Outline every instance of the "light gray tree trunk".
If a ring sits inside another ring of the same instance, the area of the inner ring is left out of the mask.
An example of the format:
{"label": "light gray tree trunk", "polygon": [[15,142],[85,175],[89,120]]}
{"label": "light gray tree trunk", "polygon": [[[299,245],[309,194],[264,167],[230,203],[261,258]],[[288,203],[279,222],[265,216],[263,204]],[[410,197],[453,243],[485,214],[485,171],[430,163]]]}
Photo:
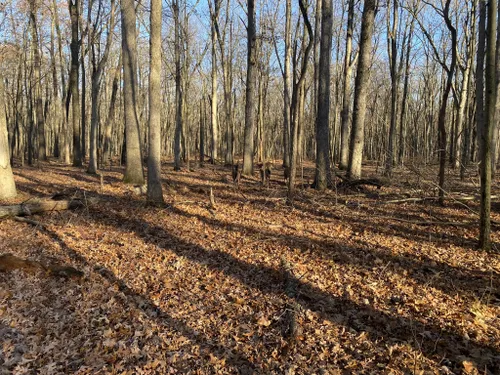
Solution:
{"label": "light gray tree trunk", "polygon": [[161,181],[161,80],[161,40],[162,12],[162,0],[151,0],[150,21],[150,64],[149,87],[149,137],[148,160],[147,189],[147,199],[151,204],[163,204],[163,197]]}
{"label": "light gray tree trunk", "polygon": [[352,43],[354,28],[353,29],[354,13],[354,0],[349,0],[348,11],[348,17],[346,41],[346,52],[344,63],[344,79],[341,117],[340,146],[340,169],[347,169],[349,156],[349,125],[350,103],[350,93],[351,79],[354,62],[352,58]]}
{"label": "light gray tree trunk", "polygon": [[[87,172],[93,174],[97,173],[98,165],[98,157],[97,153],[98,145],[98,131],[100,123],[99,98],[103,72],[109,56],[113,33],[115,10],[115,1],[111,0],[111,7],[108,25],[108,33],[103,55],[99,62],[96,61],[95,42],[94,40],[91,46],[92,50],[92,70],[91,109],[91,121],[90,144],[90,148],[89,163]],[[93,34],[96,35],[96,31],[94,30]]]}
{"label": "light gray tree trunk", "polygon": [[9,155],[8,133],[7,128],[7,122],[5,110],[5,104],[4,81],[3,75],[0,72],[0,199],[6,199],[15,197],[17,193],[13,173],[11,167]]}
{"label": "light gray tree trunk", "polygon": [[353,179],[359,179],[362,174],[362,164],[364,140],[364,126],[366,111],[366,106],[367,92],[369,80],[369,68],[372,50],[372,39],[374,27],[374,22],[377,5],[377,0],[365,0],[362,18],[361,33],[359,45],[359,58],[355,83],[352,135],[351,133],[350,148],[347,175]]}
{"label": "light gray tree trunk", "polygon": [[121,0],[122,41],[123,82],[124,114],[125,120],[126,142],[126,168],[123,179],[125,183],[143,185],[145,181],[143,171],[142,162],[140,134],[140,128],[136,110],[138,89],[137,80],[137,67],[136,18],[136,13],[134,0]]}

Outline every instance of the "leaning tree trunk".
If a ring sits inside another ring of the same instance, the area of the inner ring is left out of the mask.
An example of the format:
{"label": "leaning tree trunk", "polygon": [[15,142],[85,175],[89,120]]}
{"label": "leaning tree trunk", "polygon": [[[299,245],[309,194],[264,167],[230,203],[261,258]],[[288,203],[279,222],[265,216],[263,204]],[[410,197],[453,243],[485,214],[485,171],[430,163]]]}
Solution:
{"label": "leaning tree trunk", "polygon": [[5,110],[4,78],[0,72],[0,199],[8,199],[16,196],[16,188],[13,173],[11,167],[9,155],[8,135],[7,128],[7,122]]}
{"label": "leaning tree trunk", "polygon": [[319,82],[316,125],[316,143],[317,147],[316,164],[316,189],[321,190],[325,190],[331,181],[330,162],[330,131],[329,127],[330,111],[330,72],[331,56],[332,34],[332,0],[322,0],[321,28],[320,51],[318,75]]}
{"label": "leaning tree trunk", "polygon": [[369,67],[371,55],[372,43],[372,39],[377,2],[376,0],[365,0],[362,19],[361,33],[359,47],[359,58],[355,83],[353,118],[352,132],[350,142],[349,158],[347,174],[350,178],[355,179],[361,178],[362,172],[362,160],[364,141],[364,126],[366,111],[366,104],[369,75]]}
{"label": "leaning tree trunk", "polygon": [[144,184],[144,177],[142,163],[140,132],[140,128],[136,110],[137,100],[137,66],[136,19],[136,14],[134,0],[121,0],[122,34],[123,85],[124,109],[126,140],[126,168],[123,180],[127,183],[140,185]]}
{"label": "leaning tree trunk", "polygon": [[244,145],[243,166],[242,173],[248,176],[253,174],[254,139],[255,117],[254,105],[255,99],[255,79],[256,57],[256,19],[255,0],[248,0],[248,6],[247,13],[248,17],[247,34],[247,65],[246,88],[245,118],[244,139]]}

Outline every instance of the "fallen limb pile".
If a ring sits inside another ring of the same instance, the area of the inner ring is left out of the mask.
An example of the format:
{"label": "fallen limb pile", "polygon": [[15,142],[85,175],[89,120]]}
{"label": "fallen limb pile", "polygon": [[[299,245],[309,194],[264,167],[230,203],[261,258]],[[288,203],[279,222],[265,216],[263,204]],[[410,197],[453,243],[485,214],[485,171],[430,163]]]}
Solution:
{"label": "fallen limb pile", "polygon": [[45,212],[73,209],[84,207],[89,203],[95,203],[97,200],[93,198],[87,200],[77,199],[56,201],[52,200],[44,200],[32,201],[16,205],[0,206],[0,219],[2,218],[20,216],[30,216],[34,214]]}

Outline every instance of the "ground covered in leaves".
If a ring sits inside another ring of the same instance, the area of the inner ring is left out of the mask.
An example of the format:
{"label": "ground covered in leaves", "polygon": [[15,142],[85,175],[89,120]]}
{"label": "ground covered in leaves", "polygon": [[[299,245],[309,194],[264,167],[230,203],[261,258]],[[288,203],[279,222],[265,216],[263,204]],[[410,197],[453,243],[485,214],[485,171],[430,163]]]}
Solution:
{"label": "ground covered in leaves", "polygon": [[[450,173],[447,191],[452,192],[443,208],[435,203],[435,172],[401,169],[388,185],[347,191],[341,188],[323,194],[299,187],[293,208],[286,204],[281,168],[276,168],[269,187],[262,187],[257,178],[242,180],[238,189],[232,185],[229,168],[208,165],[191,171],[173,172],[171,164],[164,164],[165,207],[147,207],[144,196],[134,194],[134,188],[121,183],[121,168],[103,172],[103,181],[78,169],[51,162],[35,167],[14,168],[20,197],[9,204],[58,193],[85,198],[98,197],[99,202],[74,211],[53,212],[31,216],[43,226],[5,219],[0,222],[0,252],[45,262],[68,264],[86,273],[80,280],[14,271],[0,274],[0,374],[358,374],[500,374],[500,254],[476,251],[478,200],[461,199],[477,192],[478,177],[472,175],[462,184]],[[493,202],[493,220],[500,221],[500,204]],[[494,248],[498,250],[500,235],[493,229]],[[312,181],[312,168],[305,169],[305,181]],[[211,208],[209,196],[212,187],[216,208]]]}

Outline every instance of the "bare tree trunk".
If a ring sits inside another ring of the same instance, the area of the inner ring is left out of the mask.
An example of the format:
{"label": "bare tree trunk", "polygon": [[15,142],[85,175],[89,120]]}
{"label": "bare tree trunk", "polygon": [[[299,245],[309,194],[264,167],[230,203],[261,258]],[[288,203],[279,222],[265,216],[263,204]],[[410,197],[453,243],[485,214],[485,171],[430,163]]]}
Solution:
{"label": "bare tree trunk", "polygon": [[353,179],[357,179],[361,178],[362,172],[362,162],[364,142],[364,126],[366,110],[366,104],[369,75],[369,69],[371,54],[375,14],[377,9],[377,0],[365,0],[362,19],[361,33],[359,47],[359,58],[355,83],[352,135],[351,133],[348,168],[347,172],[349,177]]}
{"label": "bare tree trunk", "polygon": [[183,123],[182,113],[183,103],[182,105],[183,97],[181,83],[182,76],[181,53],[181,42],[180,17],[179,0],[174,0],[172,4],[173,10],[175,27],[174,25],[175,43],[174,51],[175,57],[175,80],[176,92],[175,96],[176,106],[176,122],[174,138],[174,171],[180,171],[181,165],[181,142]]}
{"label": "bare tree trunk", "polygon": [[256,23],[255,19],[256,15],[255,4],[255,0],[248,0],[247,5],[247,14],[248,18],[247,31],[247,65],[246,88],[245,119],[244,142],[244,149],[242,174],[249,176],[253,174],[254,137],[255,119],[255,112],[254,108],[255,96],[255,79],[256,57]]}
{"label": "bare tree trunk", "polygon": [[299,119],[300,115],[299,106],[299,97],[300,91],[304,89],[309,57],[313,44],[313,36],[312,27],[308,18],[307,11],[303,0],[299,0],[299,5],[308,35],[309,40],[306,47],[302,61],[302,65],[300,71],[300,76],[297,82],[294,82],[292,93],[291,109],[292,115],[290,138],[290,174],[288,180],[288,190],[287,199],[290,204],[293,204],[293,202],[295,191],[295,186],[297,162],[297,158],[299,137]]}
{"label": "bare tree trunk", "polygon": [[343,101],[341,115],[341,130],[340,153],[340,163],[339,167],[342,169],[347,169],[349,156],[349,125],[350,103],[350,91],[351,79],[354,62],[352,58],[352,41],[354,29],[353,30],[354,12],[354,0],[349,0],[348,13],[348,19],[346,41],[346,52],[344,64],[344,72]]}
{"label": "bare tree trunk", "polygon": [[[98,145],[98,130],[100,123],[100,116],[98,102],[100,93],[102,77],[109,55],[113,35],[112,30],[114,26],[115,6],[114,0],[111,0],[111,7],[108,25],[107,38],[105,48],[101,60],[97,63],[96,58],[95,43],[93,42],[91,46],[92,50],[92,87],[91,96],[92,100],[91,107],[91,123],[90,146],[90,150],[89,163],[87,172],[93,174],[97,173],[98,163],[98,157],[97,153]],[[93,30],[94,38],[97,31]]]}
{"label": "bare tree trunk", "polygon": [[136,107],[137,103],[137,60],[136,55],[137,51],[136,34],[136,14],[134,0],[121,0],[122,34],[123,86],[124,107],[126,140],[126,168],[124,176],[124,182],[127,183],[140,185],[144,184],[144,177],[142,165],[140,130]]}
{"label": "bare tree trunk", "polygon": [[122,64],[122,56],[120,50],[120,55],[118,61],[118,63],[115,69],[113,78],[111,96],[109,108],[107,117],[106,122],[104,128],[104,142],[103,161],[102,165],[110,165],[111,160],[112,138],[113,126],[115,114],[115,110],[116,100]]}
{"label": "bare tree trunk", "polygon": [[17,195],[15,183],[9,158],[9,147],[8,140],[7,123],[5,109],[6,108],[5,103],[4,80],[3,76],[0,72],[0,199],[6,199],[14,197]]}
{"label": "bare tree trunk", "polygon": [[410,28],[407,40],[405,60],[405,68],[403,88],[401,107],[400,117],[399,138],[399,152],[398,157],[399,163],[403,163],[405,155],[406,145],[406,118],[408,95],[409,88],[410,68],[410,55],[412,47],[415,19],[416,18],[412,17]]}
{"label": "bare tree trunk", "polygon": [[45,133],[45,129],[42,92],[41,85],[41,59],[39,47],[39,39],[37,21],[37,15],[38,9],[35,0],[30,0],[30,18],[32,39],[33,61],[34,86],[35,100],[36,120],[38,136],[38,153],[37,151],[38,160],[46,160],[47,158]]}
{"label": "bare tree trunk", "polygon": [[395,159],[396,134],[397,116],[397,112],[398,90],[399,82],[397,60],[397,39],[398,23],[398,0],[393,0],[392,15],[392,29],[390,25],[390,6],[388,6],[387,14],[388,50],[390,66],[391,86],[391,105],[390,122],[388,152],[386,157],[385,174],[391,177]]}
{"label": "bare tree trunk", "polygon": [[212,58],[211,67],[212,82],[211,93],[211,131],[212,135],[211,140],[211,153],[212,163],[215,164],[218,157],[218,140],[219,136],[218,127],[218,115],[217,80],[217,63],[216,42],[217,44],[216,26],[217,20],[219,16],[220,0],[214,0],[214,4],[215,10],[212,15],[211,32],[211,60]]}
{"label": "bare tree trunk", "polygon": [[316,125],[316,143],[317,147],[316,158],[316,178],[315,176],[316,189],[321,190],[325,190],[331,182],[330,161],[330,131],[329,127],[330,117],[330,74],[331,56],[332,34],[332,0],[322,0],[321,31],[321,38],[318,77],[319,79],[318,102]]}
{"label": "bare tree trunk", "polygon": [[283,122],[284,126],[283,131],[283,144],[284,148],[283,159],[283,167],[288,168],[290,164],[289,156],[290,144],[290,129],[291,125],[290,116],[290,88],[291,84],[290,63],[292,51],[291,36],[291,0],[286,0],[285,41],[284,75],[284,99]]}
{"label": "bare tree trunk", "polygon": [[70,80],[69,84],[70,88],[72,105],[72,116],[73,138],[73,166],[81,168],[82,164],[81,143],[79,122],[80,116],[79,90],[78,86],[79,64],[79,52],[80,48],[79,43],[79,8],[80,10],[79,0],[70,0],[68,1],[71,20],[72,37],[71,40],[71,65]]}
{"label": "bare tree trunk", "polygon": [[[496,44],[497,14],[497,0],[490,0],[488,7],[486,38],[486,93],[484,110],[485,118],[484,126],[481,127],[480,135],[481,153],[481,174],[480,225],[479,245],[481,249],[487,251],[491,250],[491,224],[490,220],[491,202],[492,159],[491,148],[492,138],[496,119],[496,94],[497,90],[496,71]],[[484,33],[484,29],[480,30],[480,34]]]}
{"label": "bare tree trunk", "polygon": [[162,9],[162,0],[151,0],[150,21],[150,65],[149,88],[149,135],[147,187],[147,198],[149,202],[156,204],[163,204],[163,197],[161,181],[161,64],[161,43]]}

